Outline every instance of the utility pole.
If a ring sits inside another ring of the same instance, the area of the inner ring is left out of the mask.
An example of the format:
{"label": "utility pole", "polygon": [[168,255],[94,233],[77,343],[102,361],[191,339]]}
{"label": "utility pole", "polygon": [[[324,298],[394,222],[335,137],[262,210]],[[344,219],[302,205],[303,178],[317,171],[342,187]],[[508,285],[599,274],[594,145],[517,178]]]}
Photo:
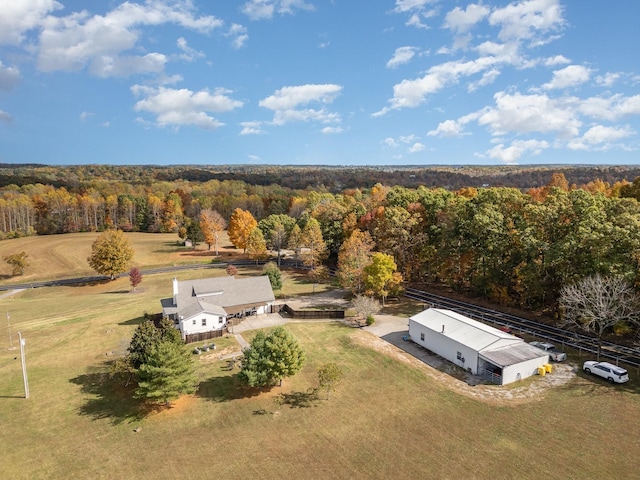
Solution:
{"label": "utility pole", "polygon": [[29,398],[29,390],[27,374],[25,357],[24,348],[26,342],[22,337],[20,332],[18,332],[19,337],[21,357],[23,376],[24,385],[25,393],[25,398]]}

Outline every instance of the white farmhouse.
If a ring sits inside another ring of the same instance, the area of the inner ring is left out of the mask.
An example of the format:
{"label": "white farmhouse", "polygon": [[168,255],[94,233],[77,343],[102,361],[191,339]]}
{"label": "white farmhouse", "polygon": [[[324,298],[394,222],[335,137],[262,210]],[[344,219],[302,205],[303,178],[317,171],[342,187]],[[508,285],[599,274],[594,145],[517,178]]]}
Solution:
{"label": "white farmhouse", "polygon": [[183,338],[188,344],[190,336],[224,329],[229,318],[258,314],[270,313],[275,298],[268,276],[245,277],[237,279],[231,276],[223,277],[182,281],[173,278],[173,297],[161,300],[163,316],[174,320],[176,327],[180,329]]}
{"label": "white farmhouse", "polygon": [[472,373],[483,376],[498,384],[503,385],[538,374],[538,368],[549,363],[549,355],[526,343],[522,339],[449,310],[430,308],[409,318],[409,334],[412,341],[420,345]]}

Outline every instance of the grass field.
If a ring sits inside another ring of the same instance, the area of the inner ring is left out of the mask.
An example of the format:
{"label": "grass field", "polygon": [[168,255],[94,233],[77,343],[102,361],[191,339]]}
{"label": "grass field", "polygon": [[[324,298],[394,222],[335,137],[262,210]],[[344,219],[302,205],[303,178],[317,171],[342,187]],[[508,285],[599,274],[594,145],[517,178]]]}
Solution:
{"label": "grass field", "polygon": [[[281,387],[264,393],[239,387],[235,370],[230,371],[214,355],[239,349],[234,337],[219,340],[217,351],[195,357],[201,382],[197,395],[182,398],[170,410],[146,411],[130,400],[125,391],[106,377],[106,363],[125,351],[132,333],[144,312],[159,312],[159,299],[171,295],[171,275],[146,275],[136,294],[131,292],[127,279],[93,285],[34,289],[0,299],[0,312],[9,311],[15,347],[17,330],[25,336],[31,398],[24,400],[18,349],[10,350],[8,330],[0,327],[0,478],[94,478],[98,479],[253,478],[513,478],[636,478],[640,467],[640,402],[636,385],[613,386],[581,374],[568,384],[529,401],[499,404],[475,400],[458,394],[416,368],[367,347],[360,340],[370,334],[335,323],[291,323],[288,327],[307,351],[308,365]],[[330,360],[341,364],[346,380],[328,400],[313,400],[307,390],[316,384],[315,369]],[[284,288],[290,293],[308,293],[312,285],[291,273]],[[196,278],[213,272],[178,272],[178,279]]]}
{"label": "grass field", "polygon": [[[97,233],[79,233],[73,234],[28,237],[0,241],[0,259],[21,251],[27,252],[30,265],[22,276],[11,277],[11,266],[0,260],[0,283],[27,283],[31,281],[65,278],[98,274],[88,266],[87,258],[91,253],[92,242],[101,234]],[[208,251],[207,246],[202,244],[195,249],[180,246],[177,234],[126,233],[135,253],[132,263],[136,266],[146,268],[193,263],[207,263],[216,258],[213,251]],[[229,258],[229,254],[238,252],[230,243],[225,231],[220,236],[220,259]]]}

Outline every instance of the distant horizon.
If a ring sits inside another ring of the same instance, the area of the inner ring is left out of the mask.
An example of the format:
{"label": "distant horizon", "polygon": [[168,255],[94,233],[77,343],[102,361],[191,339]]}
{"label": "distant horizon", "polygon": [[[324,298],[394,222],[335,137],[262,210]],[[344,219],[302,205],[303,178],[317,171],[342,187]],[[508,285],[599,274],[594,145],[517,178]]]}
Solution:
{"label": "distant horizon", "polygon": [[611,4],[562,0],[486,0],[465,4],[436,0],[399,0],[335,2],[312,0],[243,0],[239,2],[213,2],[205,0],[118,0],[97,3],[78,0],[24,0],[0,2],[0,162],[14,164],[70,165],[272,165],[335,166],[450,165],[487,166],[520,165],[640,165],[640,74],[635,45],[640,44],[640,1],[623,0]]}

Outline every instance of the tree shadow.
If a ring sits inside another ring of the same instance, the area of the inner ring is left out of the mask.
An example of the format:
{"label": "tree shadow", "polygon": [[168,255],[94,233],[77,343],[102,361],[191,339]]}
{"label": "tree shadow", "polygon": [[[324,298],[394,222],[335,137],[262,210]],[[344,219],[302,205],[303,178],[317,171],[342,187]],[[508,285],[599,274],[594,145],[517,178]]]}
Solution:
{"label": "tree shadow", "polygon": [[305,392],[300,391],[296,391],[289,393],[281,393],[273,400],[279,405],[287,405],[291,408],[308,408],[317,406],[317,403],[320,399],[318,395],[318,390],[314,388],[311,388]]}
{"label": "tree shadow", "polygon": [[271,390],[271,387],[265,388],[249,387],[241,383],[240,379],[238,374],[210,378],[200,383],[198,390],[196,395],[207,400],[219,403],[229,401],[254,397]]}
{"label": "tree shadow", "polygon": [[108,419],[115,425],[125,422],[131,423],[140,420],[160,407],[149,405],[133,398],[134,388],[131,384],[127,387],[111,378],[108,374],[101,372],[83,374],[71,379],[71,383],[81,386],[81,392],[90,396],[78,410],[79,415],[87,416],[94,420]]}
{"label": "tree shadow", "polygon": [[143,322],[145,318],[143,317],[145,316],[138,316],[118,323],[118,325],[124,326],[137,325]]}

